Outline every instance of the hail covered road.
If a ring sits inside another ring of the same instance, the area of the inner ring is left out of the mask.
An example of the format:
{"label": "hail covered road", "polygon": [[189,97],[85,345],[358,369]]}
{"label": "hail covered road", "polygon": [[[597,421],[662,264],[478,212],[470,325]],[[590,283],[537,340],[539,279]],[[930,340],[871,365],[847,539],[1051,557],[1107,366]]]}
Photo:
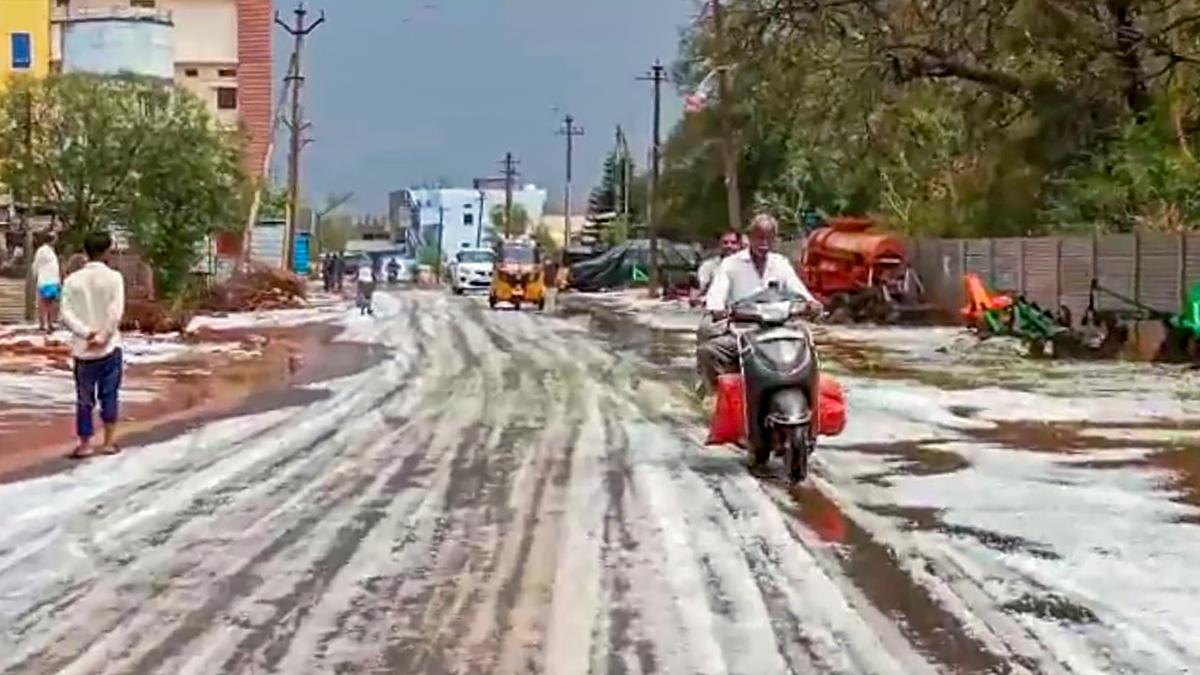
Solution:
{"label": "hail covered road", "polygon": [[377,319],[347,318],[347,339],[384,345],[387,356],[359,374],[309,388],[290,405],[211,423],[165,442],[47,478],[0,487],[0,672],[13,673],[614,673],[877,673],[1054,671],[1057,663],[1028,633],[1014,652],[982,621],[969,627],[969,612],[946,610],[924,591],[854,524],[841,539],[856,555],[840,555],[799,512],[801,500],[773,480],[752,477],[737,454],[700,446],[702,427],[683,385],[568,318],[490,311],[477,300],[416,292],[381,296]]}

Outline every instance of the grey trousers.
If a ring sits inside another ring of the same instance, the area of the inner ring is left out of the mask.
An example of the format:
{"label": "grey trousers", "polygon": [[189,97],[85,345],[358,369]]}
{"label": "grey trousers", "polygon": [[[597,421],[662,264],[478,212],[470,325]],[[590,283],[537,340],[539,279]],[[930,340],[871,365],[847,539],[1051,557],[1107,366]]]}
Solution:
{"label": "grey trousers", "polygon": [[697,332],[697,363],[700,374],[710,391],[715,391],[718,377],[723,374],[736,373],[739,369],[739,353],[737,337],[729,330],[728,321],[715,321],[707,315],[702,321]]}

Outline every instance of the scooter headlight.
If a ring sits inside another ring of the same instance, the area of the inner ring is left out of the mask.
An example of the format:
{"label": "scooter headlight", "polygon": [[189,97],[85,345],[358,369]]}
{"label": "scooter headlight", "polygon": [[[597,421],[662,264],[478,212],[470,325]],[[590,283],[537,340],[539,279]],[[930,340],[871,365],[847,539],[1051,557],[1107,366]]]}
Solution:
{"label": "scooter headlight", "polygon": [[776,302],[772,303],[761,304],[759,309],[762,320],[768,322],[779,322],[786,321],[791,315],[791,302]]}

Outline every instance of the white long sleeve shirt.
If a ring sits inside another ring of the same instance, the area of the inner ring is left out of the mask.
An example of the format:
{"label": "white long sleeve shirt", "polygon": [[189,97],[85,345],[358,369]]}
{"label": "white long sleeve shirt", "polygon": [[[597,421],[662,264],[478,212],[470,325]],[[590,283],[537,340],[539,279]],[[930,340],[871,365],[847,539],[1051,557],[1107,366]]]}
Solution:
{"label": "white long sleeve shirt", "polygon": [[697,273],[697,277],[701,293],[706,293],[710,287],[715,275],[724,259],[718,256],[705,260],[700,266]]}
{"label": "white long sleeve shirt", "polygon": [[[125,289],[122,275],[103,263],[93,261],[68,277],[65,282],[62,295],[61,316],[64,324],[74,335],[72,349],[74,357],[81,360],[94,360],[106,357],[122,345],[119,328],[125,309]],[[89,346],[87,339],[92,334],[98,335],[102,341],[98,344]]]}
{"label": "white long sleeve shirt", "polygon": [[705,300],[705,308],[711,312],[728,310],[734,303],[751,296],[767,288],[771,283],[775,283],[783,290],[788,290],[798,294],[809,301],[815,301],[814,297],[801,280],[790,262],[782,255],[775,253],[769,253],[763,271],[760,275],[751,258],[749,250],[743,250],[724,259],[715,274]]}
{"label": "white long sleeve shirt", "polygon": [[45,244],[37,249],[33,261],[36,283],[39,288],[51,284],[61,284],[59,260],[51,245]]}

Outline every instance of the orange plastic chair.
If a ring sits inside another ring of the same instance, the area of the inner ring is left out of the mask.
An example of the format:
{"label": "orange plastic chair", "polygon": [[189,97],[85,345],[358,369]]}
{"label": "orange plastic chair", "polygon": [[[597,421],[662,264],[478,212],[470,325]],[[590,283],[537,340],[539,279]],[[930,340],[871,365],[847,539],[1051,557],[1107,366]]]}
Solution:
{"label": "orange plastic chair", "polygon": [[970,272],[965,278],[967,297],[967,305],[962,308],[961,313],[969,321],[973,323],[978,322],[987,311],[1004,309],[1010,307],[1014,301],[1007,295],[999,295],[993,296],[987,289],[978,275]]}

